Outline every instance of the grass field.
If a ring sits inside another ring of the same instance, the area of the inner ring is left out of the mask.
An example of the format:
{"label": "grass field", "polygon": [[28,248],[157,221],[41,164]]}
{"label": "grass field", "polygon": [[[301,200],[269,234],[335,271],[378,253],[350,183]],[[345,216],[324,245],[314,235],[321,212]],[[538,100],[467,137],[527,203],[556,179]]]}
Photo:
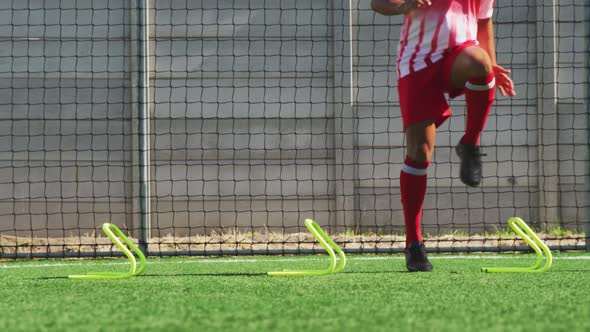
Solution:
{"label": "grass field", "polygon": [[97,271],[127,271],[125,260],[67,260],[0,262],[0,313],[0,331],[366,331],[590,331],[590,254],[570,254],[556,254],[552,270],[542,274],[488,274],[478,271],[483,266],[527,266],[535,260],[529,254],[469,255],[462,256],[430,255],[436,270],[432,273],[406,273],[402,255],[371,256],[367,255],[351,256],[345,272],[330,276],[275,278],[266,276],[265,272],[285,269],[324,268],[328,262],[326,256],[207,258],[150,258],[144,275],[124,280],[96,281],[78,281],[66,279],[66,275]]}

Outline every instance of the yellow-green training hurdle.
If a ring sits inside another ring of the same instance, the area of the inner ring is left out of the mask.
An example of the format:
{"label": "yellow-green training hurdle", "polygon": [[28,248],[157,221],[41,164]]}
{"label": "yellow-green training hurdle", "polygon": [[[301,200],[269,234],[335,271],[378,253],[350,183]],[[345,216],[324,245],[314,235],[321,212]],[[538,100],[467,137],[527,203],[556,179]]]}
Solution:
{"label": "yellow-green training hurdle", "polygon": [[[537,253],[537,260],[535,264],[528,267],[483,267],[482,272],[499,273],[539,273],[548,271],[552,264],[552,256],[551,252],[547,246],[524,221],[517,217],[513,217],[508,220],[508,225]],[[543,264],[543,253],[546,255],[544,266]]]}
{"label": "yellow-green training hurdle", "polygon": [[[318,224],[318,223],[311,219],[307,219],[303,222],[309,231],[327,252],[330,257],[330,264],[327,269],[319,270],[288,270],[273,272],[268,272],[268,276],[314,276],[338,273],[344,269],[346,264],[346,257],[344,253],[341,249]],[[338,255],[339,261],[337,265],[336,254]]]}
{"label": "yellow-green training hurdle", "polygon": [[[110,238],[117,247],[119,247],[129,260],[131,266],[128,272],[124,273],[120,272],[93,272],[83,275],[69,275],[69,279],[84,280],[109,279],[123,279],[132,277],[138,275],[143,272],[146,266],[146,258],[138,247],[129,240],[116,225],[109,223],[103,223],[102,229],[106,235]],[[135,253],[139,259],[139,265],[136,259],[131,250]],[[122,241],[132,250],[125,247],[121,241]]]}

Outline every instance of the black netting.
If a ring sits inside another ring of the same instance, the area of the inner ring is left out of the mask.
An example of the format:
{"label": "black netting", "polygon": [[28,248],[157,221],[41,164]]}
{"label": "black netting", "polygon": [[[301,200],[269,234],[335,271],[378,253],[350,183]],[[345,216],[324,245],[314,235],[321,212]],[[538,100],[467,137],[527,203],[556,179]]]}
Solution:
{"label": "black netting", "polygon": [[[113,222],[136,239],[147,238],[149,254],[233,254],[306,252],[317,247],[303,225],[304,218],[314,218],[349,252],[400,251],[404,246],[404,226],[399,189],[399,174],[404,158],[404,138],[397,93],[396,56],[402,17],[382,17],[371,10],[370,1],[258,0],[167,0],[149,1],[149,37],[141,41],[140,1],[55,1],[0,2],[0,256],[83,256],[117,252],[100,231],[101,223]],[[459,160],[452,149],[464,133],[464,99],[452,100],[454,116],[439,128],[424,208],[423,229],[429,249],[444,251],[503,250],[522,249],[524,244],[507,230],[506,220],[518,215],[536,229],[553,249],[584,249],[587,243],[590,171],[588,110],[590,5],[579,1],[560,1],[555,7],[528,1],[497,0],[494,15],[498,63],[512,70],[517,97],[497,99],[481,140],[485,151],[483,186],[467,189],[458,178]],[[140,192],[142,173],[150,178],[149,212]],[[149,53],[147,82],[142,80],[141,51],[145,44]],[[142,95],[150,98],[148,121],[141,122]],[[141,151],[149,147],[149,163],[143,166]],[[149,215],[149,233],[143,235],[145,216]],[[142,145],[142,134],[150,137],[147,145]]]}

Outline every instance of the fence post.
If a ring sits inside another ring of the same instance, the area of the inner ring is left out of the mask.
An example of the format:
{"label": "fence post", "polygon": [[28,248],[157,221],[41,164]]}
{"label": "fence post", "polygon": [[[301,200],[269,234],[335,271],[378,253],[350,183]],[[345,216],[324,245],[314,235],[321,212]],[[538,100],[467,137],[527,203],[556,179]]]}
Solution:
{"label": "fence post", "polygon": [[539,199],[539,227],[544,230],[552,223],[560,223],[561,212],[559,167],[558,138],[558,132],[559,128],[558,119],[557,70],[557,53],[556,0],[537,0],[537,7],[537,81],[537,100],[538,116],[537,125],[538,177]]}
{"label": "fence post", "polygon": [[[587,112],[587,131],[586,129],[587,143],[586,172],[586,195],[587,213],[586,228],[585,232],[586,236],[585,243],[586,241],[586,251],[590,253],[590,90],[589,92],[590,86],[590,37],[587,43],[587,53],[585,58],[585,62],[587,73],[586,90],[585,101]],[[586,22],[586,29],[590,28],[590,23]],[[587,11],[586,15],[590,14],[590,7],[585,10]]]}
{"label": "fence post", "polygon": [[[585,240],[586,244],[586,251],[590,253],[590,92],[587,87],[585,99],[586,97],[587,121],[587,135],[586,168],[586,195],[587,213],[586,228],[585,232],[586,236]],[[587,81],[586,85],[590,87],[590,40],[587,45],[588,45],[588,50],[586,58]]]}
{"label": "fence post", "polygon": [[356,138],[354,112],[353,31],[353,20],[355,0],[334,0],[333,5],[332,17],[333,35],[332,47],[334,80],[334,110],[335,172],[335,200],[336,206],[335,231],[343,231],[355,224],[355,190],[354,186],[355,170],[355,144]]}
{"label": "fence post", "polygon": [[150,150],[151,152],[150,115],[150,93],[149,60],[149,0],[140,0],[138,3],[138,20],[139,24],[138,35],[139,72],[138,83],[138,111],[139,125],[138,131],[139,139],[140,183],[139,198],[140,214],[139,247],[146,257],[148,254],[148,241],[150,237],[151,225],[150,217],[151,209],[151,175],[150,171],[151,163]]}

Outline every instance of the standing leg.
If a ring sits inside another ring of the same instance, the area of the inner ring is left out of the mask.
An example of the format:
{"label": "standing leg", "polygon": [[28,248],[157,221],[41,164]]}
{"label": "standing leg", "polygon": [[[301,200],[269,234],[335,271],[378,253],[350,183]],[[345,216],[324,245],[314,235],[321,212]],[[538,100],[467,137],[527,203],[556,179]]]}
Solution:
{"label": "standing leg", "polygon": [[495,90],[495,82],[492,64],[489,55],[481,48],[474,46],[465,48],[456,58],[451,67],[451,85],[454,90],[460,90],[465,89],[465,95],[467,107],[467,120],[465,134],[457,146],[457,153],[461,159],[461,181],[470,186],[478,186],[481,181],[481,151],[479,147],[480,138],[494,100]]}
{"label": "standing leg", "polygon": [[427,170],[432,154],[434,148],[436,127],[434,121],[429,121],[410,125],[406,130],[406,142],[407,154],[400,175],[400,182],[401,198],[404,214],[404,218],[406,229],[406,264],[409,271],[432,271],[432,266],[426,256],[425,246],[422,242],[421,225],[421,218],[423,205],[427,184]]}

